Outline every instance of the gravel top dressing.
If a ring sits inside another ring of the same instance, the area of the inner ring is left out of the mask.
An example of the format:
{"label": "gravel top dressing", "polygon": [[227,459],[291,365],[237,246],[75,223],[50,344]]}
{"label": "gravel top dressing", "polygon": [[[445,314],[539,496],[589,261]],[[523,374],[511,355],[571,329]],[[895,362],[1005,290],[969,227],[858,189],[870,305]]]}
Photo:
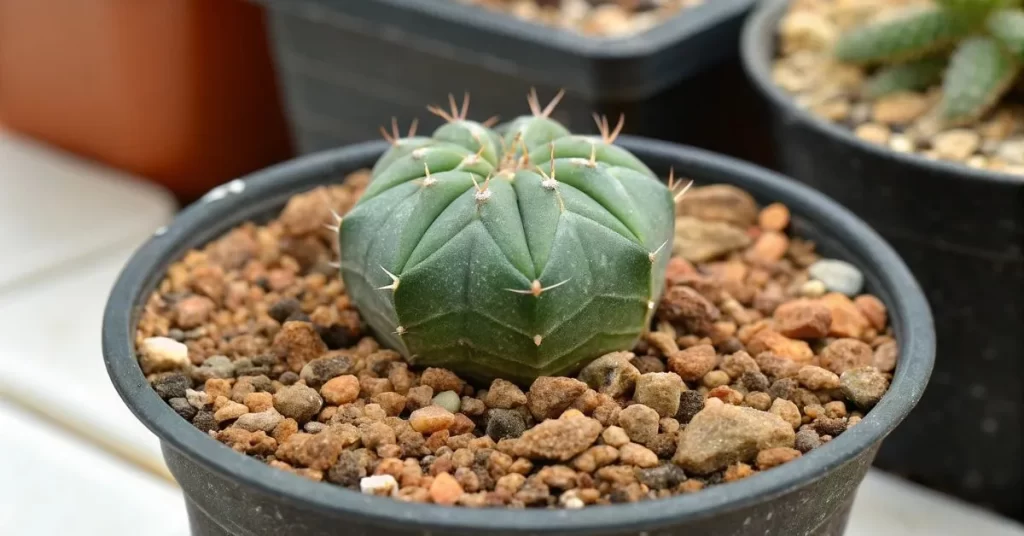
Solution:
{"label": "gravel top dressing", "polygon": [[561,28],[587,35],[602,37],[618,37],[640,33],[677,14],[682,10],[704,4],[706,0],[451,0],[503,12],[524,20]]}
{"label": "gravel top dressing", "polygon": [[[999,99],[994,107],[979,117],[951,123],[937,120],[942,111],[943,75],[949,67],[945,62],[945,56],[927,57],[910,68],[903,68],[898,78],[890,76],[884,84],[900,84],[903,89],[882,91],[882,80],[871,78],[883,68],[876,65],[862,66],[837,61],[835,45],[842,35],[865,23],[894,19],[935,5],[931,0],[793,0],[778,27],[779,44],[772,74],[775,83],[793,96],[799,106],[826,120],[848,127],[861,139],[901,153],[914,153],[929,159],[958,163],[966,166],[1017,175],[1024,175],[1024,112],[1018,83]],[[983,84],[983,71],[966,77],[966,83]],[[985,67],[981,61],[970,60],[964,64]],[[914,34],[915,28],[911,27],[904,34]],[[947,81],[947,92],[954,85]]]}
{"label": "gravel top dressing", "polygon": [[523,386],[502,380],[477,385],[442,367],[415,368],[375,340],[350,300],[339,274],[334,212],[346,215],[367,186],[370,172],[354,172],[342,185],[324,187],[293,197],[277,218],[263,225],[246,223],[174,263],[140,315],[135,341],[140,364],[156,393],[182,417],[216,441],[276,468],[331,485],[407,501],[471,507],[539,507],[570,508],[662,498],[744,478],[798,458],[855,426],[888,390],[899,348],[888,327],[886,309],[876,297],[862,293],[863,275],[842,261],[819,258],[810,242],[786,235],[791,213],[781,203],[759,207],[748,193],[726,184],[691,188],[677,203],[674,245],[651,329],[630,352],[609,352],[571,376],[545,376]]}

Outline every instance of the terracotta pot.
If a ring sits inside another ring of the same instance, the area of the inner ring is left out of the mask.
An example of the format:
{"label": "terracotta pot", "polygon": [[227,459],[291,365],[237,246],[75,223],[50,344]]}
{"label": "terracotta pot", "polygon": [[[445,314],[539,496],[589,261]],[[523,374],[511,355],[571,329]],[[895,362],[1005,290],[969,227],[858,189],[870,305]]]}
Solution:
{"label": "terracotta pot", "polygon": [[261,8],[239,0],[30,0],[0,0],[0,120],[6,127],[163,184],[185,199],[195,197],[222,182],[289,157],[291,150],[268,47]]}

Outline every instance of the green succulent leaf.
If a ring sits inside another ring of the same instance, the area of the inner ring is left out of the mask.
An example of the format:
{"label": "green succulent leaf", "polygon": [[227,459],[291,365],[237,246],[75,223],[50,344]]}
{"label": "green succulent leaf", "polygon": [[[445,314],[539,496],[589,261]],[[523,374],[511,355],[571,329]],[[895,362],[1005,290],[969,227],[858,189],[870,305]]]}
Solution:
{"label": "green succulent leaf", "polygon": [[950,47],[970,33],[973,25],[949,12],[936,7],[915,9],[895,18],[855,28],[840,37],[834,49],[835,56],[841,61],[854,63],[901,62],[923,57],[933,52]]}
{"label": "green succulent leaf", "polygon": [[865,85],[863,92],[866,97],[874,99],[889,94],[902,91],[919,91],[940,83],[947,63],[946,57],[941,56],[933,56],[885,67],[879,69]]}
{"label": "green succulent leaf", "polygon": [[630,348],[650,322],[652,306],[660,297],[674,232],[674,204],[669,189],[636,157],[602,137],[576,136],[545,115],[524,116],[493,130],[454,114],[451,119],[428,138],[398,139],[374,167],[373,177],[362,198],[344,218],[340,231],[341,271],[349,295],[379,339],[419,365],[445,366],[469,378],[485,380],[496,377],[527,383],[538,376],[571,373],[603,353]]}
{"label": "green succulent leaf", "polygon": [[998,11],[992,14],[987,21],[987,28],[990,34],[995,38],[1009,51],[1019,59],[1024,59],[1024,11],[1015,9]]}
{"label": "green succulent leaf", "polygon": [[939,118],[947,125],[965,124],[978,118],[991,108],[1008,89],[1020,70],[1020,64],[992,37],[975,37],[964,41],[957,49],[951,58],[949,66],[944,76],[942,98],[938,106]]}

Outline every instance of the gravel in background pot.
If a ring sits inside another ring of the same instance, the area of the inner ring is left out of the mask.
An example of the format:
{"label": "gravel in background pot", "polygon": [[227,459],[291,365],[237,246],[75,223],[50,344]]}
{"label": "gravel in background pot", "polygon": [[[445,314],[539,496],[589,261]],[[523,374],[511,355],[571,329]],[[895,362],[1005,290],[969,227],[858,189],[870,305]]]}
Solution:
{"label": "gravel in background pot", "polygon": [[[458,509],[420,504],[397,504],[390,498],[368,496],[319,484],[264,465],[221,446],[188,423],[150,387],[137,364],[134,346],[140,310],[171,264],[190,248],[199,247],[246,220],[263,220],[277,212],[291,196],[370,166],[385,147],[383,143],[362,144],[306,157],[267,170],[213,191],[135,253],[113,290],[104,319],[104,350],[111,379],[133,412],[161,438],[169,466],[185,492],[195,534],[273,534],[295,530],[307,534],[331,534],[343,525],[350,534],[420,534],[426,531],[447,534],[617,534],[689,532],[715,534],[842,534],[855,492],[883,438],[906,416],[923,392],[931,368],[934,340],[929,309],[912,277],[894,252],[861,222],[823,196],[756,167],[700,151],[656,141],[626,137],[619,142],[662,175],[671,167],[700,183],[730,183],[746,190],[762,202],[778,201],[791,208],[793,233],[815,242],[824,254],[845,259],[859,269],[869,290],[887,306],[901,355],[889,392],[856,426],[851,427],[826,445],[770,471],[680,497],[620,505],[594,507],[572,512]],[[844,387],[863,393],[854,378],[846,378]],[[453,405],[454,400],[434,401]]]}
{"label": "gravel in background pot", "polygon": [[1024,485],[1020,453],[1024,423],[1024,366],[1019,359],[1024,350],[1024,182],[1018,177],[897,152],[860,139],[848,129],[816,117],[795,104],[793,98],[772,82],[771,67],[775,55],[778,25],[789,4],[784,0],[769,0],[751,16],[743,33],[742,56],[748,73],[772,110],[774,135],[783,172],[835,199],[864,219],[898,250],[925,290],[935,315],[940,350],[932,388],[913,417],[887,441],[876,462],[880,467],[1020,519]]}

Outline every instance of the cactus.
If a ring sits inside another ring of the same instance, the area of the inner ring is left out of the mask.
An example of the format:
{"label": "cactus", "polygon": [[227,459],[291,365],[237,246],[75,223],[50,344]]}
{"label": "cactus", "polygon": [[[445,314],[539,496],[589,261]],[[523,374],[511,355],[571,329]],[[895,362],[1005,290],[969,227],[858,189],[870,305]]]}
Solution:
{"label": "cactus", "polygon": [[341,271],[348,294],[378,338],[417,365],[443,366],[470,378],[485,380],[499,377],[524,384],[539,376],[571,373],[606,352],[631,348],[648,325],[663,287],[664,273],[672,247],[674,212],[672,191],[632,154],[613,143],[623,124],[612,129],[606,119],[598,122],[601,136],[577,136],[549,117],[558,99],[542,109],[534,92],[529,99],[532,113],[495,128],[467,119],[468,95],[460,109],[450,97],[451,110],[429,107],[446,122],[429,137],[399,137],[397,126],[387,135],[392,146],[378,159],[364,195],[339,224]]}
{"label": "cactus", "polygon": [[883,67],[865,84],[863,91],[864,95],[869,98],[877,98],[892,93],[903,91],[917,91],[926,89],[940,82],[947,63],[946,58],[932,56],[909,62]]}
{"label": "cactus", "polygon": [[883,64],[866,84],[864,94],[871,99],[897,91],[922,89],[942,81],[942,94],[933,115],[944,126],[955,126],[970,123],[989,111],[1011,87],[1024,62],[1024,12],[1020,8],[1021,0],[937,0],[936,5],[911,10],[889,19],[855,28],[840,37],[834,48],[835,58],[845,62],[867,65]]}

